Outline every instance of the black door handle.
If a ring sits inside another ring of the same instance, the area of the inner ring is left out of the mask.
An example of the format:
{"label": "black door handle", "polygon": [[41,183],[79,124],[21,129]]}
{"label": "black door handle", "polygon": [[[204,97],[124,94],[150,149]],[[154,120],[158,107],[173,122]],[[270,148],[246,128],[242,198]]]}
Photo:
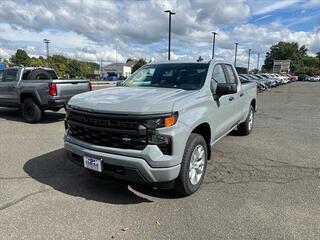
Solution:
{"label": "black door handle", "polygon": [[240,97],[244,96],[244,93],[240,93]]}
{"label": "black door handle", "polygon": [[230,96],[229,99],[229,101],[233,101],[234,99],[234,97]]}

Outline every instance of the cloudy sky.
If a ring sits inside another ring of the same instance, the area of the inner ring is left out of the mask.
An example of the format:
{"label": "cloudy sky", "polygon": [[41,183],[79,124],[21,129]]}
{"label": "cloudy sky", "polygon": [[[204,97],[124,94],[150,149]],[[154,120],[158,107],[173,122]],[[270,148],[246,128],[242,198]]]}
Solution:
{"label": "cloudy sky", "polygon": [[233,62],[234,55],[234,43],[239,41],[239,64],[244,66],[247,59],[247,49],[252,48],[252,67],[256,66],[256,53],[260,52],[262,57],[271,45],[280,41],[296,41],[307,46],[311,55],[320,51],[320,0],[171,0],[78,0],[0,0],[0,57],[8,57],[18,48],[23,48],[31,55],[45,55],[44,38],[50,39],[50,54],[59,54],[84,60],[95,61],[103,60],[107,62],[116,61],[124,61],[130,57],[143,57],[148,59],[163,60],[167,58],[168,17],[164,10],[171,9],[177,14],[172,17],[172,59],[195,59],[200,55],[205,59],[209,59],[212,51],[212,30],[219,33],[216,40],[216,58]]}

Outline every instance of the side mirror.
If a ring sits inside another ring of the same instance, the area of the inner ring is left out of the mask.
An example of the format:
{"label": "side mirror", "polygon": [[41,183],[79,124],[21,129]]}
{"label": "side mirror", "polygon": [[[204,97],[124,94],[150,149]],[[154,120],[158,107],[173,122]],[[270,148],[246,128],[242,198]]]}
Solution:
{"label": "side mirror", "polygon": [[223,96],[221,95],[226,95],[233,94],[237,92],[237,84],[235,83],[218,83],[216,89],[216,95]]}

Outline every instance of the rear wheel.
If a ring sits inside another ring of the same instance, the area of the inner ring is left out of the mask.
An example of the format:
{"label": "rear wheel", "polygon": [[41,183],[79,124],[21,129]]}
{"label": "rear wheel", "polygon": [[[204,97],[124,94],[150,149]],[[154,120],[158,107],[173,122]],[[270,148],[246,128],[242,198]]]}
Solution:
{"label": "rear wheel", "polygon": [[180,173],[178,178],[175,183],[175,190],[179,193],[186,196],[191,195],[199,189],[205,175],[206,168],[207,164],[207,145],[203,137],[198,134],[192,133],[189,138],[185,149],[182,161]]}
{"label": "rear wheel", "polygon": [[40,108],[33,99],[29,98],[26,99],[22,101],[21,109],[22,115],[25,121],[29,123],[36,123],[40,121],[42,117],[42,111]]}
{"label": "rear wheel", "polygon": [[254,121],[254,109],[252,105],[251,104],[248,115],[245,121],[245,122],[242,123],[238,125],[238,130],[239,134],[245,136],[250,134],[252,130]]}

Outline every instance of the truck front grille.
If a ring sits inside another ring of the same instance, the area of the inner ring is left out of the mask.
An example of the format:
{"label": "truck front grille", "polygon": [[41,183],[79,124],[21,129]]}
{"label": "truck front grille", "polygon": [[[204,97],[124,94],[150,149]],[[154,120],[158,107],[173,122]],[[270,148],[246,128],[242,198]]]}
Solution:
{"label": "truck front grille", "polygon": [[121,115],[107,115],[78,111],[80,110],[67,109],[67,123],[70,135],[75,138],[95,145],[118,148],[142,150],[148,145],[147,130],[143,124],[143,120],[130,119]]}

